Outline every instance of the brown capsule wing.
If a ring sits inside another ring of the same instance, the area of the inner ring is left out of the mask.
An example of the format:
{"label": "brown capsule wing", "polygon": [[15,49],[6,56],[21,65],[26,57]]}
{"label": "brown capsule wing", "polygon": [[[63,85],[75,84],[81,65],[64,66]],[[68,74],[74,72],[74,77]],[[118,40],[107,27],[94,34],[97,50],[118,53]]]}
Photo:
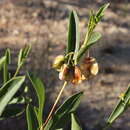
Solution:
{"label": "brown capsule wing", "polygon": [[98,63],[97,63],[95,58],[91,57],[86,57],[88,58],[85,58],[83,62],[80,66],[83,76],[87,79],[89,79],[94,76],[97,75],[97,74],[99,70]]}
{"label": "brown capsule wing", "polygon": [[82,75],[79,67],[75,66],[74,73],[74,77],[72,83],[74,84],[78,84],[82,82]]}
{"label": "brown capsule wing", "polygon": [[99,71],[99,67],[97,62],[96,62],[94,63],[93,63],[90,69],[91,74],[95,76],[97,75]]}

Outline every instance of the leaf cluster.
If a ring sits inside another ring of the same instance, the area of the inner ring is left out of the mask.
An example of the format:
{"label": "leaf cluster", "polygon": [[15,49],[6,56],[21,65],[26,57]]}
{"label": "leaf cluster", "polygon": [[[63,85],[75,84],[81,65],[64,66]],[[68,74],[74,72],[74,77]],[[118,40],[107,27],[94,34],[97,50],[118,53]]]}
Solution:
{"label": "leaf cluster", "polygon": [[[45,90],[44,85],[40,79],[33,74],[32,73],[28,73],[28,76],[36,93],[38,100],[38,107],[34,105],[28,104],[26,111],[27,118],[28,130],[39,130],[41,127],[44,121],[43,120],[43,115],[44,105],[46,100],[45,99]],[[81,96],[83,95],[83,92],[78,92],[80,93],[75,94],[70,97],[62,104],[61,104],[53,115],[52,118],[50,118],[44,129],[45,130],[49,130],[62,129],[70,122],[71,118],[71,114],[74,113],[79,105]]]}
{"label": "leaf cluster", "polygon": [[104,5],[96,12],[98,13],[94,13],[93,9],[90,14],[89,22],[88,23],[87,30],[86,34],[85,39],[82,45],[80,45],[80,39],[79,24],[79,20],[77,15],[75,11],[71,11],[70,13],[69,20],[68,39],[67,47],[66,52],[66,57],[67,57],[66,59],[68,64],[70,64],[72,63],[76,65],[80,60],[82,57],[88,50],[93,45],[101,38],[101,34],[98,32],[94,32],[94,30],[97,25],[101,20],[104,15],[105,10],[106,10],[109,5],[109,3]]}
{"label": "leaf cluster", "polygon": [[[31,46],[29,45],[24,48],[21,49],[18,56],[18,63],[15,74],[12,75],[9,71],[9,66],[11,62],[11,53],[10,49],[7,49],[4,56],[0,58],[0,71],[4,72],[3,73],[3,84],[0,88],[0,118],[1,120],[5,119],[9,117],[12,117],[17,116],[23,113],[25,109],[24,108],[25,103],[26,101],[26,97],[24,97],[25,93],[27,93],[23,91],[28,87],[23,86],[23,84],[25,80],[25,75],[19,76],[18,75],[20,71],[20,69],[23,65],[25,60],[26,60],[31,48]],[[17,94],[20,89],[21,88],[24,90],[19,94]]]}
{"label": "leaf cluster", "polygon": [[130,86],[129,86],[125,93],[122,95],[120,97],[119,101],[117,105],[109,117],[107,121],[107,125],[110,126],[115,122],[115,120],[119,118],[130,106]]}

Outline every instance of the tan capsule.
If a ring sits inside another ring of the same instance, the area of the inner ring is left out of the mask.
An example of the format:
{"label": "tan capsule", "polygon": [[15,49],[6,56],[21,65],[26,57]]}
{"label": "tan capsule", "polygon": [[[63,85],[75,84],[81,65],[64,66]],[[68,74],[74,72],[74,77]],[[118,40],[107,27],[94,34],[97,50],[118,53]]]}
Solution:
{"label": "tan capsule", "polygon": [[97,75],[97,74],[99,70],[98,63],[97,63],[95,58],[91,57],[87,57],[87,59],[86,57],[81,65],[80,64],[81,71],[83,75],[86,79],[88,79],[96,75]]}
{"label": "tan capsule", "polygon": [[90,69],[92,75],[94,75],[94,76],[98,74],[99,68],[98,63],[96,62],[94,63],[93,63]]}
{"label": "tan capsule", "polygon": [[79,67],[75,66],[70,67],[65,64],[64,64],[62,68],[62,70],[59,74],[59,78],[60,80],[64,80],[68,82],[70,82],[74,84],[78,84],[82,82],[82,75],[80,70]]}
{"label": "tan capsule", "polygon": [[64,64],[62,67],[62,69],[60,73],[59,74],[59,79],[62,80],[68,81],[72,82],[72,81],[74,77],[74,67],[69,67],[68,65]]}
{"label": "tan capsule", "polygon": [[58,71],[60,71],[62,66],[64,63],[65,58],[64,57],[63,55],[60,55],[55,58],[55,59],[52,67],[56,69]]}
{"label": "tan capsule", "polygon": [[74,84],[78,84],[82,82],[82,75],[80,70],[79,67],[75,66],[74,73],[74,75],[72,83]]}

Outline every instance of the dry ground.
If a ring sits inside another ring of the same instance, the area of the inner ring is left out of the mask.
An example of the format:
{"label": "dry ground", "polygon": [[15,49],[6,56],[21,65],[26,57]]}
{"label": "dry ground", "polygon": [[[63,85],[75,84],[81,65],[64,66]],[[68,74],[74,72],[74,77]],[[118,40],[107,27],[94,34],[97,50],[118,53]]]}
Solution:
{"label": "dry ground", "polygon": [[[50,101],[46,103],[46,115],[52,103],[56,97],[56,95],[60,89],[61,82],[57,79],[59,75],[51,68],[51,64],[55,56],[64,53],[64,51],[67,39],[67,31],[68,17],[69,9],[75,9],[78,13],[80,20],[81,42],[82,42],[86,31],[86,27],[88,19],[89,11],[92,8],[96,10],[104,3],[109,1],[97,0],[51,0],[45,0],[44,3],[40,4],[34,0],[35,1],[8,0],[4,0],[6,1],[1,1],[0,8],[0,44],[1,54],[3,54],[3,50],[8,47],[12,48],[12,52],[14,56],[14,62],[16,62],[16,56],[18,49],[29,43],[33,44],[33,49],[27,64],[25,67],[38,73],[45,83],[47,88],[47,94]],[[103,37],[98,43],[95,47],[90,50],[90,55],[96,57],[100,65],[100,71],[99,75],[92,80],[85,82],[79,86],[75,87],[70,85],[66,89],[64,93],[63,99],[74,93],[78,91],[84,91],[84,96],[81,103],[78,113],[81,123],[85,130],[100,130],[104,124],[104,122],[111,113],[119,98],[120,93],[125,91],[130,81],[130,2],[127,0],[111,0],[111,6],[106,12],[105,16],[103,20],[98,26],[96,30],[102,33]],[[16,130],[19,128],[22,130],[26,129],[25,125],[24,116],[19,119],[10,119],[1,123],[0,128],[2,130]],[[127,111],[121,118],[117,120],[113,126],[112,130],[130,130],[130,111]],[[15,70],[15,64],[12,64],[11,70]]]}

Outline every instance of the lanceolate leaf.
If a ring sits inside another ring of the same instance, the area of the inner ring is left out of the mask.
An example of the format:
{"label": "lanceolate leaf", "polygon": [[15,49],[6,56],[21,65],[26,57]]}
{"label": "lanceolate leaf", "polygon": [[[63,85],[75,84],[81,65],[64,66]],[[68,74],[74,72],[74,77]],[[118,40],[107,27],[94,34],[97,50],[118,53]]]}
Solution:
{"label": "lanceolate leaf", "polygon": [[25,104],[26,101],[24,100],[26,100],[25,97],[20,96],[15,98],[14,98],[8,103],[11,104]]}
{"label": "lanceolate leaf", "polygon": [[23,51],[23,50],[22,48],[19,52],[18,59],[18,66],[21,66],[22,58],[23,53],[22,55]]}
{"label": "lanceolate leaf", "polygon": [[72,96],[65,101],[58,109],[55,113],[53,117],[52,116],[52,120],[51,118],[48,123],[44,129],[45,130],[52,130],[57,129],[64,128],[65,125],[70,122],[71,117],[71,113],[75,112],[77,108],[79,105],[81,96],[83,95],[83,92],[79,92],[81,93],[78,93]]}
{"label": "lanceolate leaf", "polygon": [[77,63],[83,55],[90,47],[91,46],[98,40],[100,39],[101,35],[102,34],[93,32],[98,23],[100,22],[103,16],[105,11],[109,5],[110,4],[106,4],[104,5],[99,9],[97,13],[94,13],[94,11],[91,11],[91,13],[88,24],[86,36],[84,42],[79,51],[77,58]]}
{"label": "lanceolate leaf", "polygon": [[7,65],[8,64],[10,64],[11,60],[11,54],[10,49],[7,49],[5,54],[6,58]]}
{"label": "lanceolate leaf", "polygon": [[93,32],[89,39],[88,40],[88,46],[92,44],[93,43],[97,42],[101,37],[101,34],[98,32]]}
{"label": "lanceolate leaf", "polygon": [[19,68],[22,64],[23,65],[24,62],[29,54],[29,53],[31,49],[31,45],[27,45],[26,47],[20,50],[18,58],[18,66]]}
{"label": "lanceolate leaf", "polygon": [[76,44],[75,48],[74,61],[77,57],[78,51],[79,51],[80,43],[80,38],[79,25],[79,20],[76,12],[74,11],[75,20],[76,26],[75,24],[76,28]]}
{"label": "lanceolate leaf", "polygon": [[35,114],[34,109],[31,105],[28,105],[26,109],[26,114],[28,127],[28,130],[38,130],[38,126],[37,119]]}
{"label": "lanceolate leaf", "polygon": [[80,59],[87,50],[93,45],[101,38],[101,34],[97,32],[93,32],[89,39],[88,39],[87,43],[82,45],[80,49],[78,54],[77,61],[81,60]]}
{"label": "lanceolate leaf", "polygon": [[68,98],[57,110],[56,113],[57,114],[61,116],[61,114],[64,114],[64,112],[74,112],[77,108],[79,105],[81,96],[83,95],[83,92],[78,92],[80,93],[77,93]]}
{"label": "lanceolate leaf", "polygon": [[15,117],[21,115],[25,110],[23,106],[24,105],[18,104],[17,105],[15,104],[11,105],[10,105],[6,107],[1,116],[0,119],[1,120],[8,118]]}
{"label": "lanceolate leaf", "polygon": [[[78,40],[80,40],[79,25],[78,26],[79,22],[78,17],[75,11],[71,11],[69,18],[69,24],[68,39],[68,43],[66,53],[67,54],[71,52],[73,52],[74,53],[75,51],[74,58],[74,60],[77,56],[77,53],[79,49],[79,45],[80,41]],[[73,57],[72,58],[73,60]]]}
{"label": "lanceolate leaf", "polygon": [[6,56],[2,56],[4,57],[0,58],[0,71],[6,59]]}
{"label": "lanceolate leaf", "polygon": [[38,115],[37,116],[40,123],[41,125],[42,123],[43,109],[44,108],[45,98],[45,89],[43,84],[41,80],[34,75],[35,74],[28,73],[28,76],[35,90],[38,97],[39,107],[38,111]]}
{"label": "lanceolate leaf", "polygon": [[11,56],[10,58],[11,53],[10,55],[10,50],[8,48],[5,53],[5,58],[4,65],[3,69],[4,67],[3,72],[3,79],[5,84],[9,79],[8,66],[9,63],[10,65]]}
{"label": "lanceolate leaf", "polygon": [[0,88],[0,117],[3,112],[5,108],[9,102],[15,94],[19,89],[24,81],[25,79],[25,77],[24,76],[13,78],[10,80]]}
{"label": "lanceolate leaf", "polygon": [[108,3],[106,4],[104,4],[99,10],[96,15],[96,18],[98,18],[98,22],[104,15],[104,13],[106,9],[107,9],[110,4]]}
{"label": "lanceolate leaf", "polygon": [[71,130],[82,130],[81,126],[80,126],[77,118],[72,112],[71,117]]}
{"label": "lanceolate leaf", "polygon": [[130,86],[129,86],[123,97],[122,97],[117,105],[112,113],[108,119],[107,123],[108,122],[110,124],[112,124],[119,116],[123,114],[124,111],[128,108],[130,99]]}

